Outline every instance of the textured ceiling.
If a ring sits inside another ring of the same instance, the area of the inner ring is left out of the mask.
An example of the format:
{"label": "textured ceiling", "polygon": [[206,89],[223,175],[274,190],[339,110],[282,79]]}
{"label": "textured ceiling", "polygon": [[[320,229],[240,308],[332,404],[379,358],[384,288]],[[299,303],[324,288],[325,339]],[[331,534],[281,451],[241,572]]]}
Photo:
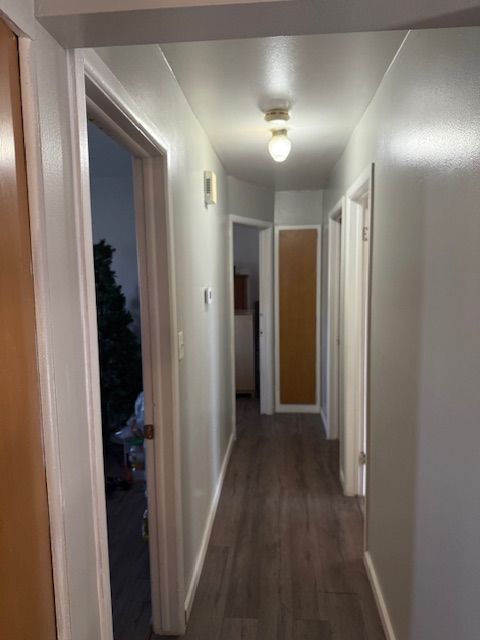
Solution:
{"label": "textured ceiling", "polygon": [[[251,182],[280,189],[311,189],[323,187],[329,172],[343,150],[350,135],[369,103],[405,36],[405,31],[300,36],[169,44],[162,45],[162,49],[193,110],[204,128],[229,174]],[[292,107],[289,134],[293,146],[289,158],[282,164],[273,163],[266,148],[270,137],[267,124],[263,121],[263,111],[271,107],[284,105]]]}

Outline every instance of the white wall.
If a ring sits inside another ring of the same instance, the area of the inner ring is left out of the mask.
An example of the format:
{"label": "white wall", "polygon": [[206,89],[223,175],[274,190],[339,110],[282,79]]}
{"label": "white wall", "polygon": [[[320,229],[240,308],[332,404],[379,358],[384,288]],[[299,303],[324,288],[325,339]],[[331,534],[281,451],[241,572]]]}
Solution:
{"label": "white wall", "polygon": [[375,162],[371,331],[370,500],[368,512],[368,544],[398,640],[473,640],[480,629],[480,609],[478,605],[480,505],[479,499],[480,397],[478,391],[480,351],[478,332],[480,325],[480,217],[477,206],[480,199],[480,121],[478,117],[478,98],[480,91],[480,28],[411,32],[333,172],[326,198],[326,212],[370,162]]}
{"label": "white wall", "polygon": [[248,217],[273,222],[274,214],[274,191],[270,189],[262,187],[252,184],[228,175],[227,181],[228,187],[228,214],[243,217]]}
{"label": "white wall", "polygon": [[321,224],[323,216],[323,190],[305,190],[301,191],[275,191],[275,224],[280,225],[296,225]]}
{"label": "white wall", "polygon": [[234,265],[238,274],[245,274],[249,275],[248,286],[248,302],[250,310],[254,308],[254,303],[259,300],[259,228],[236,224],[233,228]]}

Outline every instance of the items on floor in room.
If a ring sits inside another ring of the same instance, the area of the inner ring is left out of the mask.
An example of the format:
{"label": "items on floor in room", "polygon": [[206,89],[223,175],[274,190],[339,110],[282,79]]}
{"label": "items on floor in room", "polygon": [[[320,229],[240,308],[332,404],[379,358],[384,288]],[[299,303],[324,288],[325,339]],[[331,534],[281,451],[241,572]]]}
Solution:
{"label": "items on floor in room", "polygon": [[[115,489],[128,490],[135,484],[140,483],[146,484],[146,460],[144,444],[144,396],[143,391],[136,397],[134,412],[123,427],[112,434],[109,439],[108,456],[108,466],[110,470],[115,466],[116,476],[107,475],[106,482],[107,498]],[[143,539],[148,540],[148,508],[143,514],[140,526]],[[120,468],[124,472],[119,474]],[[118,464],[121,458],[121,465]]]}
{"label": "items on floor in room", "polygon": [[108,474],[118,477],[118,485],[112,489],[107,497],[107,515],[114,637],[118,640],[144,640],[150,627],[151,614],[148,533],[148,516],[145,468],[144,433],[144,399],[142,391],[136,399],[133,413],[121,428],[112,433],[109,437],[106,460]]}
{"label": "items on floor in room", "polygon": [[142,391],[138,396],[135,402],[134,414],[129,418],[125,426],[113,434],[110,438],[112,442],[122,444],[123,448],[123,456],[125,473],[127,482],[132,483],[146,480],[145,469],[144,426],[144,395]]}

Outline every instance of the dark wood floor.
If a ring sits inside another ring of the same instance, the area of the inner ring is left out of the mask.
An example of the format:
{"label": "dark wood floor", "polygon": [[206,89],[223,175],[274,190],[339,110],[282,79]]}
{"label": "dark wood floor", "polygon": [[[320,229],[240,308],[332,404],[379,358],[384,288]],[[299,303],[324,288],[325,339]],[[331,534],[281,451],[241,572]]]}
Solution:
{"label": "dark wood floor", "polygon": [[318,416],[283,415],[260,417],[253,401],[242,400],[239,406],[239,435],[227,473],[202,575],[185,637],[189,640],[381,640],[385,638],[362,562],[362,516],[356,499],[342,497],[338,477],[338,452],[336,444],[325,440]]}
{"label": "dark wood floor", "polygon": [[151,632],[151,609],[148,544],[142,537],[142,517],[146,507],[145,488],[143,484],[136,484],[128,491],[116,490],[107,498],[107,513],[113,620],[115,640],[148,640]]}

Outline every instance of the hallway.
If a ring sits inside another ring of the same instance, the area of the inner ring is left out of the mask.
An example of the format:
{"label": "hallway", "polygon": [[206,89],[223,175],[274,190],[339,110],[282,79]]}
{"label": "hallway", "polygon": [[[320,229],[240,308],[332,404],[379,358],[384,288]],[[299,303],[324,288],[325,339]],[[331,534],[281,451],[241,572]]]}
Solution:
{"label": "hallway", "polygon": [[239,432],[226,477],[202,575],[185,637],[190,640],[381,640],[384,636],[362,561],[362,519],[356,500],[342,497],[338,480],[336,443],[323,439],[318,415],[281,415],[260,417],[253,401],[243,401],[238,417]]}

